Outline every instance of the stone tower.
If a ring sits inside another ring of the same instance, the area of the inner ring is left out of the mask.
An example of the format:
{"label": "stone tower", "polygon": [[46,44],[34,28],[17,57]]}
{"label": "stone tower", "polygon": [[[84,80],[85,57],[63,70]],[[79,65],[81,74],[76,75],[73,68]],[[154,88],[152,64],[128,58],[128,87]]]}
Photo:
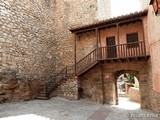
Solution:
{"label": "stone tower", "polygon": [[111,5],[110,0],[97,0],[97,3],[98,7],[97,5],[98,9],[97,18],[100,20],[106,19],[111,17]]}
{"label": "stone tower", "polygon": [[[49,0],[1,0],[0,7],[0,49],[0,73],[2,77],[0,84],[6,84],[6,79],[8,85],[13,84],[12,81],[14,80],[15,87],[11,89],[13,90],[20,91],[19,85],[24,85],[20,88],[25,88],[19,92],[8,95],[10,92],[10,90],[6,91],[7,99],[4,95],[5,101],[13,101],[21,99],[29,99],[29,90],[34,96],[34,89],[38,89],[43,80],[44,81],[48,80],[53,74],[60,70],[67,65],[73,64],[74,58],[74,38],[68,28],[72,27],[92,23],[100,18],[107,18],[109,12],[107,11],[108,7],[107,0]],[[29,85],[33,87],[29,89],[28,85],[28,80],[32,81]],[[10,99],[10,96],[13,96],[13,99]],[[21,94],[25,94],[22,98]],[[103,7],[100,6],[103,5]]]}

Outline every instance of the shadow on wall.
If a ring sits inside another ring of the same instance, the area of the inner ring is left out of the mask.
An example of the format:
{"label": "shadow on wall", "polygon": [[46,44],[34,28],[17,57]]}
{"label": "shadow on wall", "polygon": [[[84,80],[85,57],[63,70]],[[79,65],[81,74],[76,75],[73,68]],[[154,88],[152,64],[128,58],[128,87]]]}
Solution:
{"label": "shadow on wall", "polygon": [[13,69],[7,69],[0,73],[0,103],[19,101],[24,101],[34,99],[35,96],[36,98],[37,92],[46,84],[44,84],[45,82],[41,80],[33,79],[35,80],[25,77],[24,75],[17,73],[19,72]]}

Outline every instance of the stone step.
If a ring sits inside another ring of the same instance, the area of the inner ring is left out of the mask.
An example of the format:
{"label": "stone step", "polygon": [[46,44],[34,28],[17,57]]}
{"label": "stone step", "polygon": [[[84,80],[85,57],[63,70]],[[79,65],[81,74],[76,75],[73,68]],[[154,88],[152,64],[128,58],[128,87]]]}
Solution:
{"label": "stone step", "polygon": [[36,99],[43,100],[49,100],[49,97],[45,97],[39,96],[37,97],[36,98]]}
{"label": "stone step", "polygon": [[38,96],[45,97],[46,97],[46,93],[39,93]]}

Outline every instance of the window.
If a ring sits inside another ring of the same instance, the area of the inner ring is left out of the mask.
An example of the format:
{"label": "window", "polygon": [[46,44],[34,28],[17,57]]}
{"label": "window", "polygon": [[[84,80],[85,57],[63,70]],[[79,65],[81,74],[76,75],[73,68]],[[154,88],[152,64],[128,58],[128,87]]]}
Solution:
{"label": "window", "polygon": [[127,45],[128,43],[127,48],[130,48],[139,47],[138,40],[138,33],[130,33],[132,34],[127,34]]}

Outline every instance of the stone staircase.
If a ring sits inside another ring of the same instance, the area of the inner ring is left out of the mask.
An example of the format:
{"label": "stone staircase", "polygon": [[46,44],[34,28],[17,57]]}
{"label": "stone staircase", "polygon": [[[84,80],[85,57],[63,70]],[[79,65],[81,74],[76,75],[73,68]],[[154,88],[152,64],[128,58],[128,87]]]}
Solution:
{"label": "stone staircase", "polygon": [[98,55],[98,49],[96,49],[94,50],[86,56],[76,63],[76,68],[75,70],[75,65],[69,66],[67,66],[64,68],[59,72],[55,75],[53,76],[51,80],[47,82],[44,88],[40,90],[40,91],[37,98],[35,99],[41,99],[46,100],[50,98],[50,96],[53,92],[60,84],[63,80],[67,80],[68,77],[75,77],[75,72],[77,77],[78,76],[79,76],[84,73],[88,70],[90,69],[98,63],[97,61]]}
{"label": "stone staircase", "polygon": [[70,74],[73,74],[66,71],[69,70],[70,67],[66,67],[64,68],[59,72],[57,74],[53,76],[51,80],[47,82],[44,88],[40,90],[40,91],[37,98],[35,99],[41,99],[45,100],[49,99],[52,92],[58,87],[62,80],[66,80],[68,76],[72,75]]}

